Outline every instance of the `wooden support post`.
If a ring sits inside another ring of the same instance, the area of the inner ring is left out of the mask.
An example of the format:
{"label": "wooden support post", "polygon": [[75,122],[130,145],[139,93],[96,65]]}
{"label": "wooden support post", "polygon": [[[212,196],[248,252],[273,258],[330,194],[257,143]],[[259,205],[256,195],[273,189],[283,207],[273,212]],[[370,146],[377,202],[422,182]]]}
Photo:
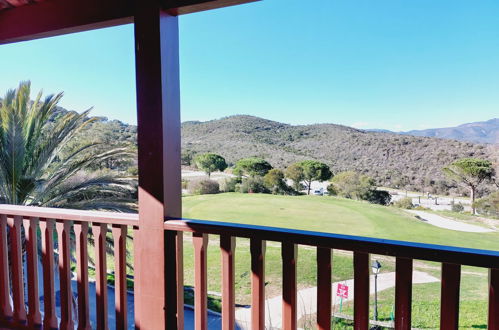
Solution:
{"label": "wooden support post", "polygon": [[89,296],[88,273],[88,248],[87,244],[88,240],[88,232],[89,226],[87,222],[82,222],[74,225],[75,236],[76,240],[76,248],[78,295],[78,330],[87,330],[91,329],[89,309]]}
{"label": "wooden support post", "polygon": [[410,330],[411,328],[412,288],[412,283],[413,263],[412,259],[400,258],[396,258],[396,278],[395,301],[395,328],[403,330]]}
{"label": "wooden support post", "polygon": [[369,254],[361,252],[354,252],[354,330],[367,330],[369,326],[369,258]]}
{"label": "wooden support post", "polygon": [[331,248],[317,247],[317,319],[317,329],[322,330],[331,330],[331,314],[332,298],[331,277],[332,273]]}
{"label": "wooden support post", "polygon": [[195,293],[194,302],[195,311],[194,322],[196,330],[207,330],[208,321],[207,320],[208,316],[207,303],[207,258],[208,236],[207,234],[197,233],[193,233],[194,257],[194,271],[195,275],[194,286]]}
{"label": "wooden support post", "polygon": [[40,310],[39,292],[38,256],[39,258],[37,236],[38,228],[38,219],[34,217],[33,218],[25,219],[23,223],[25,231],[27,255],[26,256],[27,275],[28,297],[28,326],[31,328],[41,328],[42,322]]}
{"label": "wooden support post", "polygon": [[55,221],[52,219],[43,219],[45,220],[40,222],[40,226],[42,242],[43,281],[44,303],[44,316],[43,325],[44,329],[58,329],[58,322],[55,307],[56,304],[55,299],[54,266],[55,261],[54,256],[54,233]]}
{"label": "wooden support post", "polygon": [[179,60],[178,55],[178,19],[162,10],[160,1],[142,0],[135,0],[135,38],[138,140],[139,196],[139,229],[134,241],[136,285],[135,300],[135,323],[137,329],[174,329],[178,328],[177,317],[177,287],[176,234],[163,229],[164,218],[181,216],[180,126]]}
{"label": "wooden support post", "polygon": [[11,320],[13,315],[12,311],[12,307],[10,301],[10,286],[8,254],[7,233],[7,217],[4,215],[0,215],[0,326],[7,326]]}
{"label": "wooden support post", "polygon": [[297,305],[296,272],[297,249],[297,245],[292,243],[283,242],[281,251],[282,257],[282,279],[283,283],[282,285],[283,289],[282,314],[282,329],[287,330],[297,330]]}
{"label": "wooden support post", "polygon": [[459,316],[459,299],[460,287],[461,265],[446,263],[442,263],[442,270],[441,293],[441,305],[440,328],[445,330],[456,329],[458,328]]}
{"label": "wooden support post", "polygon": [[488,330],[499,330],[499,269],[489,269],[489,291],[488,326]]}
{"label": "wooden support post", "polygon": [[231,330],[235,329],[235,254],[236,238],[228,235],[222,235],[220,238],[222,273],[222,330]]}
{"label": "wooden support post", "polygon": [[251,299],[251,326],[252,330],[265,329],[265,258],[266,242],[262,240],[254,238],[250,240],[251,266],[251,290],[252,294]]}

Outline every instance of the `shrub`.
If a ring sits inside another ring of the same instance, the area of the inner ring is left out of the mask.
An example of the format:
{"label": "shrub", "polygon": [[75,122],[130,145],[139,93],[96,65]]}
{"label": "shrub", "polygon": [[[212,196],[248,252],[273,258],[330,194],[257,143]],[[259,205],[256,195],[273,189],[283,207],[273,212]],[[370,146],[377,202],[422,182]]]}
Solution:
{"label": "shrub", "polygon": [[240,190],[238,189],[237,188],[238,184],[240,184],[242,180],[241,179],[240,177],[235,177],[233,178],[229,178],[224,181],[220,187],[221,191],[226,192],[235,192]]}
{"label": "shrub", "polygon": [[451,210],[454,212],[463,212],[464,210],[464,206],[459,202],[460,203],[456,203],[452,202],[451,205]]}
{"label": "shrub", "polygon": [[189,191],[194,194],[216,194],[220,192],[220,188],[219,183],[213,180],[209,180],[205,179],[205,180],[190,181],[189,184]]}
{"label": "shrub", "polygon": [[495,217],[499,217],[499,192],[495,192],[485,197],[478,199],[474,204],[474,206],[479,214]]}
{"label": "shrub", "polygon": [[[366,175],[360,174],[353,171],[339,172],[331,181],[332,189],[339,195],[347,198],[361,200],[369,200],[374,191],[376,191],[376,187],[374,179]],[[377,195],[373,197],[381,197]]]}
{"label": "shrub", "polygon": [[328,192],[330,196],[336,196],[338,195],[338,191],[335,187],[334,184],[329,184],[327,187],[327,192]]}
{"label": "shrub", "polygon": [[288,187],[284,181],[284,174],[281,170],[277,169],[271,169],[263,178],[263,182],[266,188],[267,188],[274,194],[283,194],[289,189],[285,189]]}
{"label": "shrub", "polygon": [[412,198],[410,197],[405,197],[401,199],[395,202],[394,201],[394,206],[401,208],[407,209],[411,209],[414,207],[412,203]]}
{"label": "shrub", "polygon": [[372,190],[367,194],[365,199],[371,203],[376,204],[385,205],[389,205],[391,201],[391,196],[389,192],[382,190]]}
{"label": "shrub", "polygon": [[243,193],[269,193],[269,191],[265,186],[261,177],[252,177],[244,179],[240,185],[240,192]]}

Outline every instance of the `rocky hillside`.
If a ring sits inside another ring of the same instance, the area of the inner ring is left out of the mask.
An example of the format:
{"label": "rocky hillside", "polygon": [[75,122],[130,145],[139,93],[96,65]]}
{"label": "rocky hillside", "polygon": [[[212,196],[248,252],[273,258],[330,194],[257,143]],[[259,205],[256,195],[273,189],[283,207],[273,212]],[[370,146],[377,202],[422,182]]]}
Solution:
{"label": "rocky hillside", "polygon": [[395,180],[409,180],[415,187],[431,181],[435,184],[444,179],[440,169],[459,157],[476,157],[496,160],[497,147],[453,140],[440,139],[428,137],[421,137],[382,132],[369,132],[335,124],[322,124],[294,126],[250,116],[239,115],[205,122],[185,122],[182,126],[182,148],[194,152],[213,152],[221,154],[230,162],[234,162],[243,157],[258,156],[266,159],[275,167],[283,168],[293,162],[304,159],[315,159],[326,162],[335,171],[354,170],[376,177],[380,183],[393,185]]}

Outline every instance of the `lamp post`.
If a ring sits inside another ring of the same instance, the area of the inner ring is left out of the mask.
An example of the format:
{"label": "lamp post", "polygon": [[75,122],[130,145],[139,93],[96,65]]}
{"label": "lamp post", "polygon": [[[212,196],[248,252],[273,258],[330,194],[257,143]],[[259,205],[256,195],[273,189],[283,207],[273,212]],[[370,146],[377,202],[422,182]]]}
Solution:
{"label": "lamp post", "polygon": [[376,322],[378,319],[377,299],[377,276],[380,271],[381,265],[377,260],[373,260],[371,265],[373,274],[374,274],[375,280],[375,301],[374,318]]}

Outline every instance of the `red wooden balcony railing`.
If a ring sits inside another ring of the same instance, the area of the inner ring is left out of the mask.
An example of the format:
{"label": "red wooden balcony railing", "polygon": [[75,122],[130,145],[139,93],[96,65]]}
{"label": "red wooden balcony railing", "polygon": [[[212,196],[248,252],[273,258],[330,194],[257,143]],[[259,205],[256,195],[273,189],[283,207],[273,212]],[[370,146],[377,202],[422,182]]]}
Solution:
{"label": "red wooden balcony railing", "polygon": [[[127,229],[138,227],[138,215],[101,212],[0,205],[0,327],[23,329],[43,328],[48,329],[91,329],[90,309],[95,308],[96,321],[95,328],[100,329],[108,329],[107,269],[106,258],[107,245],[106,234],[111,227],[114,245],[115,277],[115,329],[126,329],[129,323],[127,319],[126,252]],[[88,244],[89,230],[93,234],[95,255],[95,305],[90,306],[88,265],[89,261]],[[56,303],[56,273],[59,277],[60,311]],[[75,266],[77,289],[77,295],[73,295],[72,280],[73,275],[72,266]],[[40,279],[43,284],[43,306],[40,306]],[[23,262],[22,234],[25,241],[25,261]],[[40,255],[43,273],[39,272]],[[77,296],[77,302],[73,301],[73,296]]]}
{"label": "red wooden balcony railing", "polygon": [[[166,237],[177,237],[178,325],[183,328],[182,232],[192,232],[195,258],[195,329],[202,330],[208,328],[207,305],[207,255],[208,235],[220,235],[222,298],[222,329],[235,329],[235,311],[234,264],[236,237],[250,239],[252,308],[251,325],[252,329],[265,329],[265,251],[266,241],[282,242],[283,287],[282,329],[297,329],[297,288],[296,279],[297,245],[314,246],[317,250],[317,329],[331,329],[331,276],[332,272],[331,257],[333,249],[352,251],[354,256],[354,329],[369,329],[369,253],[396,257],[395,324],[396,329],[411,329],[412,271],[414,259],[442,262],[442,277],[440,323],[442,329],[456,329],[458,324],[461,265],[475,266],[489,269],[489,292],[488,329],[499,329],[499,252],[360,237],[277,228],[198,220],[167,220],[163,228],[173,234]],[[126,238],[128,229],[138,229],[138,215],[0,205],[0,328],[90,329],[125,328],[133,326],[127,318],[126,273]],[[111,325],[108,317],[107,260],[106,255],[107,245],[106,234],[114,246],[115,289],[114,320]],[[87,242],[91,232],[94,240],[95,282],[95,296],[89,295],[89,246]],[[56,304],[56,287],[60,289],[60,309]],[[95,315],[95,321],[91,325],[90,315]],[[22,244],[25,240],[25,252]],[[41,293],[44,299],[40,302]]]}
{"label": "red wooden balcony railing", "polygon": [[458,325],[460,279],[461,265],[489,268],[489,292],[488,329],[499,329],[499,252],[426,244],[333,234],[278,228],[209,221],[189,220],[170,220],[165,222],[164,228],[171,231],[192,232],[193,236],[195,264],[195,329],[200,330],[206,329],[207,267],[206,253],[209,233],[220,236],[220,246],[222,261],[222,326],[223,330],[234,329],[235,323],[234,286],[234,259],[235,237],[250,238],[252,307],[251,329],[265,329],[265,281],[264,277],[265,241],[276,241],[282,243],[283,290],[282,295],[282,329],[297,329],[297,297],[296,276],[297,244],[317,247],[317,329],[331,329],[331,304],[332,300],[331,279],[331,249],[354,251],[354,329],[369,329],[369,253],[396,257],[395,322],[395,329],[411,329],[412,273],[414,259],[442,262],[440,328],[445,329],[457,329]]}

